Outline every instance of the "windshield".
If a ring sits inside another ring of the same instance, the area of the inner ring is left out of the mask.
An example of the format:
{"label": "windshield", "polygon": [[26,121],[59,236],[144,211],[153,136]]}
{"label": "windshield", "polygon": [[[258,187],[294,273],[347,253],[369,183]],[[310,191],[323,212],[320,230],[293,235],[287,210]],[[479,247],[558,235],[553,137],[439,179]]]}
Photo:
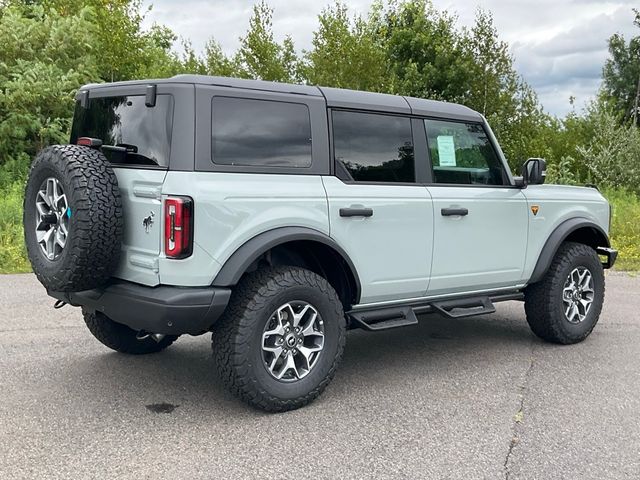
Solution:
{"label": "windshield", "polygon": [[91,98],[88,107],[84,108],[77,101],[72,128],[70,143],[75,144],[80,136],[100,139],[103,143],[102,150],[109,161],[114,164],[162,166],[167,167],[169,162],[173,113],[173,97],[169,95],[157,95],[155,107],[146,107],[144,96],[122,96]]}

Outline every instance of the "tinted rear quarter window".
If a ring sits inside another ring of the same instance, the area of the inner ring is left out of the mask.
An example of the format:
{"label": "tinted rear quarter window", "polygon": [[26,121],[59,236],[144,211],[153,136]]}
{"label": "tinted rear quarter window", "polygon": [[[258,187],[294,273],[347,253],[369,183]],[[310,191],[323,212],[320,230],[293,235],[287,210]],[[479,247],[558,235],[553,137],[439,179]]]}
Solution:
{"label": "tinted rear quarter window", "polygon": [[172,95],[161,94],[157,96],[155,107],[146,107],[144,96],[120,96],[92,98],[85,109],[77,101],[71,133],[71,143],[76,144],[78,137],[90,137],[100,139],[103,143],[102,151],[110,162],[114,164],[160,166],[165,167],[169,165],[174,104]]}
{"label": "tinted rear quarter window", "polygon": [[214,163],[221,165],[287,167],[301,168],[310,167],[312,159],[312,148],[310,116],[308,107],[303,104],[266,100],[248,99],[232,97],[214,97],[212,101],[212,155]]}
{"label": "tinted rear quarter window", "polygon": [[344,167],[353,180],[364,182],[415,182],[415,170],[414,151],[412,139],[411,123],[409,118],[390,115],[345,111],[332,111],[334,152],[336,161]]}

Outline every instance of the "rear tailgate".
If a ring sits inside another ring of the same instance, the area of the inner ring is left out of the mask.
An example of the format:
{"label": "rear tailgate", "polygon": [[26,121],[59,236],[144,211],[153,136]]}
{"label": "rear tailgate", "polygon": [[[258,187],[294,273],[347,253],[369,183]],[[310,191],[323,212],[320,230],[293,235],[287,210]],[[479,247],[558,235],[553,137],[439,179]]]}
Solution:
{"label": "rear tailgate", "polygon": [[[171,137],[192,139],[192,123],[179,121],[177,131],[173,128],[174,109],[181,118],[193,118],[192,105],[193,87],[166,85],[159,85],[154,101],[149,102],[145,95],[147,85],[118,85],[92,89],[88,105],[77,102],[70,142],[75,143],[82,137],[100,140],[102,152],[110,162],[117,177],[123,203],[124,231],[120,262],[113,277],[150,286],[159,285],[159,259],[162,247],[162,188],[170,162],[173,163],[174,145]],[[181,148],[179,158],[193,161],[192,148]]]}
{"label": "rear tailgate", "polygon": [[146,285],[153,286],[159,284],[159,256],[161,252],[162,238],[162,205],[161,188],[167,173],[166,170],[121,168],[113,167],[118,180],[122,198],[125,222],[121,261],[113,276],[126,280]]}

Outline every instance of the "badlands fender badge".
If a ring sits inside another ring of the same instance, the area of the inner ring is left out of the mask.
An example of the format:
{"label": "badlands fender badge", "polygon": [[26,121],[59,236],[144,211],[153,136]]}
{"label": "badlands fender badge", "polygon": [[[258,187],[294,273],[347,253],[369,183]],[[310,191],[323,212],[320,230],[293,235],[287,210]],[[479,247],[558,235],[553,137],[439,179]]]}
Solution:
{"label": "badlands fender badge", "polygon": [[530,207],[532,212],[534,216],[537,216],[537,214],[539,210],[539,206],[537,205],[533,205]]}

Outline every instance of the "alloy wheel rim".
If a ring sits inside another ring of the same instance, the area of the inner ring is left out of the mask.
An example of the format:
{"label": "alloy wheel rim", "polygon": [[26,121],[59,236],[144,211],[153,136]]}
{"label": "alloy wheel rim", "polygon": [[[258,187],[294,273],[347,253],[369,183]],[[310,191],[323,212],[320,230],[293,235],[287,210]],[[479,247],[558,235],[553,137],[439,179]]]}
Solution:
{"label": "alloy wheel rim", "polygon": [[48,260],[53,261],[60,257],[65,248],[68,236],[69,220],[71,215],[66,196],[61,184],[56,178],[50,177],[43,181],[37,193],[35,202],[36,218],[36,226],[35,228],[36,238],[42,252]]}
{"label": "alloy wheel rim", "polygon": [[568,276],[564,284],[562,296],[565,317],[571,324],[578,324],[584,321],[592,305],[595,296],[594,289],[593,277],[589,269],[581,266],[573,269]]}
{"label": "alloy wheel rim", "polygon": [[322,318],[316,308],[304,301],[292,301],[280,306],[269,318],[265,326],[261,341],[263,363],[271,376],[280,381],[293,382],[301,379],[308,375],[317,364],[324,347],[324,326]]}

